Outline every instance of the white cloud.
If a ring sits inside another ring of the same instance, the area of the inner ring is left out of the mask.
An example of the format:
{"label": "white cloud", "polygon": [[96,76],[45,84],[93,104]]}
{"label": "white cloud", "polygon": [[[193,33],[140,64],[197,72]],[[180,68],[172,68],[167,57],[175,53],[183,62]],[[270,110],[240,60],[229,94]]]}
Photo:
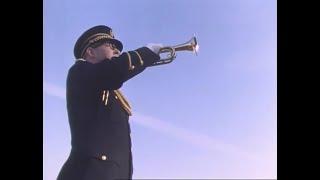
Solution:
{"label": "white cloud", "polygon": [[206,135],[180,127],[166,121],[160,120],[154,117],[148,116],[135,112],[133,114],[132,122],[136,123],[147,128],[153,129],[157,132],[166,134],[183,141],[188,143],[191,145],[210,151],[217,151],[229,154],[229,155],[238,156],[248,160],[257,160],[260,158],[252,152],[246,152],[235,146],[231,144],[220,141]]}
{"label": "white cloud", "polygon": [[[188,143],[196,147],[199,147],[206,150],[210,150],[219,151],[224,153],[228,153],[234,156],[239,156],[248,160],[258,160],[259,157],[250,152],[246,152],[235,146],[231,144],[220,141],[206,135],[183,128],[177,126],[166,121],[160,120],[154,117],[149,116],[141,114],[135,111],[131,121],[140,125],[144,127],[152,129],[159,133],[163,133]],[[65,89],[63,88],[48,82],[44,82],[44,93],[63,99],[65,99]]]}
{"label": "white cloud", "polygon": [[67,98],[65,96],[66,92],[65,88],[60,87],[54,84],[44,81],[43,84],[43,89],[44,93],[48,94],[49,95],[58,97],[63,99]]}

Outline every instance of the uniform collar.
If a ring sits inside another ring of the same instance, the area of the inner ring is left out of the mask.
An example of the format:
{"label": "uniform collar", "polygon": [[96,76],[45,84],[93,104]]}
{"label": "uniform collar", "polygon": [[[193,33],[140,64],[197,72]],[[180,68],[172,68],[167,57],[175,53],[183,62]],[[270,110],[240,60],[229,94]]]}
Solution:
{"label": "uniform collar", "polygon": [[86,60],[82,58],[79,58],[75,60],[77,61],[75,62],[82,61],[86,62]]}

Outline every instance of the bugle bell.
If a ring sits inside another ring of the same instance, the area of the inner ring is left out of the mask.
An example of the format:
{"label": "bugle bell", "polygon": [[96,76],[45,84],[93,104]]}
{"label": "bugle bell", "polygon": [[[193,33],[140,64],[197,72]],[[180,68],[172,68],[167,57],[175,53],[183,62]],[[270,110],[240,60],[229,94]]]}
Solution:
{"label": "bugle bell", "polygon": [[195,36],[193,36],[188,42],[181,44],[173,46],[169,46],[163,47],[159,50],[159,55],[162,53],[169,53],[167,58],[160,59],[160,60],[152,64],[151,66],[155,66],[160,65],[171,63],[176,57],[176,52],[179,51],[193,51],[196,55],[199,48],[199,46],[198,44]]}

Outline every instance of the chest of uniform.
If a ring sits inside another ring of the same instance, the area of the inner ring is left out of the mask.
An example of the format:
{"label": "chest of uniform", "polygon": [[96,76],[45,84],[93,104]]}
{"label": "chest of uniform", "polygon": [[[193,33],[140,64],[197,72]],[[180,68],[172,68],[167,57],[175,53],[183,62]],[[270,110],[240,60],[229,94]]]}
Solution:
{"label": "chest of uniform", "polygon": [[119,121],[123,120],[127,121],[128,119],[128,115],[126,111],[124,109],[121,104],[121,102],[117,94],[116,95],[113,91],[107,90],[102,90],[100,97],[99,108],[100,112],[103,117],[109,119],[107,120],[116,121],[120,122]]}

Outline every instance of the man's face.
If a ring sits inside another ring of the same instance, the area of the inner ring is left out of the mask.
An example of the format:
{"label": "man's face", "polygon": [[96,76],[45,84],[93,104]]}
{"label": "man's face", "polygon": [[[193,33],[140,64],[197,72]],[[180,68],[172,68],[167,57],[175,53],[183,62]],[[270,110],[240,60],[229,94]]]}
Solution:
{"label": "man's face", "polygon": [[118,57],[120,55],[120,51],[116,48],[116,46],[110,43],[107,42],[93,49],[94,50],[94,54],[97,61],[101,61],[107,58],[107,59],[111,59],[113,57]]}

